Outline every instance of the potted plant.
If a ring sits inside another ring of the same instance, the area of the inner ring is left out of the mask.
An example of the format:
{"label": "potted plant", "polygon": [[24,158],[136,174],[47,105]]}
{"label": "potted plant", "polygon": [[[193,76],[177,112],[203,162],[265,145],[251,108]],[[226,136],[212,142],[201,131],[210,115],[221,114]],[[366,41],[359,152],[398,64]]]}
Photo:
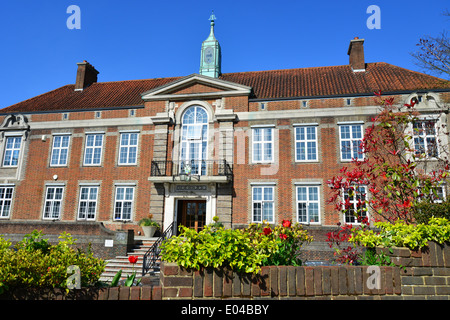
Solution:
{"label": "potted plant", "polygon": [[148,217],[144,218],[139,221],[139,226],[141,226],[144,232],[145,237],[153,237],[153,236],[157,229],[159,229],[159,224],[155,221],[152,220],[153,216],[151,213]]}

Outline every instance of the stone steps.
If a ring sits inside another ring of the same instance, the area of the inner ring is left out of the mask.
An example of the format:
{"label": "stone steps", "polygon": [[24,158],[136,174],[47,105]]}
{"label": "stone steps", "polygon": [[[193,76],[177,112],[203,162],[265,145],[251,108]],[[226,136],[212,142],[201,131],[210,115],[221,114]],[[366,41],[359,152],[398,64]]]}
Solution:
{"label": "stone steps", "polygon": [[[126,256],[118,256],[113,259],[108,260],[104,271],[99,279],[101,282],[110,283],[119,270],[122,270],[121,280],[124,280],[128,276],[133,274],[133,272],[136,272],[136,278],[141,278],[142,269],[143,263],[143,258],[145,254],[157,239],[158,238],[153,238],[135,237],[135,246],[132,251],[128,252]],[[128,259],[130,255],[139,257],[136,264],[130,263]]]}

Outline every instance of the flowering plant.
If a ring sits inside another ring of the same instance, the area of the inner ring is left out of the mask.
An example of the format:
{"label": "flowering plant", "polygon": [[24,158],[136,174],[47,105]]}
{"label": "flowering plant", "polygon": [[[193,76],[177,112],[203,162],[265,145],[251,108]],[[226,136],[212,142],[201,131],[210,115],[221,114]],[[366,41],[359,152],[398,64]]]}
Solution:
{"label": "flowering plant", "polygon": [[106,262],[94,256],[89,246],[86,250],[76,249],[76,240],[69,234],[65,232],[61,233],[58,243],[54,244],[49,244],[48,239],[44,239],[42,231],[34,230],[31,234],[25,235],[24,239],[13,246],[11,242],[3,239],[0,234],[0,294],[4,291],[19,288],[67,288],[67,280],[69,276],[67,272],[69,266],[78,266],[80,270],[81,279],[81,287],[92,286],[97,284],[100,277],[104,270]]}
{"label": "flowering plant", "polygon": [[137,263],[138,257],[139,256],[129,256],[128,258],[129,262],[133,264],[133,265]]}
{"label": "flowering plant", "polygon": [[[338,223],[338,229],[327,233],[327,241],[330,247],[334,249],[335,262],[339,264],[348,264],[352,265],[357,263],[360,258],[362,251],[354,246],[350,242],[352,235],[356,228],[365,228],[366,224],[364,223],[360,226],[355,227],[351,224],[347,224],[341,225],[341,223]],[[368,220],[364,220],[365,223]]]}
{"label": "flowering plant", "polygon": [[[265,234],[261,228],[257,234],[254,230],[244,229],[234,229],[216,228],[208,224],[199,232],[184,226],[180,226],[180,235],[169,238],[161,244],[162,261],[175,262],[179,265],[188,268],[199,269],[205,267],[212,267],[217,268],[223,266],[227,266],[239,272],[252,273],[257,273],[261,270],[262,261],[268,257],[272,252],[277,250],[276,244],[262,234]],[[271,232],[269,227],[265,232]]]}
{"label": "flowering plant", "polygon": [[[141,279],[137,279],[135,283],[136,276],[136,272],[134,269],[134,267],[138,260],[138,256],[129,256],[128,259],[131,264],[133,264],[133,272],[132,274],[127,276],[124,282],[124,286],[129,287],[133,286],[134,283],[137,287],[140,283]],[[113,279],[111,283],[111,287],[117,286],[122,274],[122,269],[120,269],[116,274]]]}
{"label": "flowering plant", "polygon": [[[402,220],[408,223],[414,223],[413,209],[421,202],[433,202],[436,198],[438,189],[448,176],[449,172],[448,148],[441,144],[439,137],[449,132],[442,132],[446,125],[438,126],[435,120],[426,121],[419,119],[415,106],[418,102],[414,97],[409,103],[399,106],[394,105],[394,98],[382,98],[381,92],[376,92],[377,103],[381,106],[381,110],[376,117],[372,119],[372,125],[366,129],[364,136],[359,146],[360,154],[357,159],[352,159],[351,165],[342,167],[339,175],[332,178],[328,181],[332,194],[329,202],[334,203],[337,211],[353,214],[356,218],[366,216],[369,209],[379,217],[391,222]],[[424,133],[428,133],[435,137],[428,138],[426,150],[423,140]],[[367,191],[370,191],[370,197],[366,196],[365,192],[360,192],[359,186],[367,186]]]}
{"label": "flowering plant", "polygon": [[277,249],[273,252],[263,261],[263,265],[290,265],[299,266],[302,262],[300,258],[300,247],[306,242],[312,242],[312,237],[308,235],[307,231],[303,229],[303,225],[298,223],[292,224],[291,220],[282,220],[281,224],[276,226],[272,229],[266,220],[261,224],[253,224],[248,228],[260,236],[276,243]]}
{"label": "flowering plant", "polygon": [[256,274],[261,270],[261,266],[270,265],[300,265],[299,250],[303,243],[312,241],[312,237],[297,223],[292,225],[291,221],[285,220],[282,224],[273,228],[265,221],[261,224],[254,223],[243,229],[236,229],[214,228],[208,224],[202,231],[198,232],[183,226],[180,229],[180,235],[168,239],[162,243],[162,260],[176,263],[186,268],[199,269],[203,267],[214,267],[227,266],[236,271]]}

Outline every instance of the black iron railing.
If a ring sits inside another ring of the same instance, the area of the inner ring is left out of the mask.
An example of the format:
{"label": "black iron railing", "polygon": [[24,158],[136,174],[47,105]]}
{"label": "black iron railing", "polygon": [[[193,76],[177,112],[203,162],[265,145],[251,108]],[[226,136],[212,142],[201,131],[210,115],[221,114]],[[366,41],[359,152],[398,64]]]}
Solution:
{"label": "black iron railing", "polygon": [[175,225],[173,221],[170,225],[149,249],[144,255],[143,259],[142,276],[145,276],[152,268],[155,272],[159,268],[161,248],[161,245],[163,241],[171,237],[174,233],[174,227]]}
{"label": "black iron railing", "polygon": [[153,160],[151,166],[151,176],[183,176],[190,177],[213,176],[226,176],[231,178],[233,173],[232,170],[232,166],[225,160],[181,160],[177,161]]}

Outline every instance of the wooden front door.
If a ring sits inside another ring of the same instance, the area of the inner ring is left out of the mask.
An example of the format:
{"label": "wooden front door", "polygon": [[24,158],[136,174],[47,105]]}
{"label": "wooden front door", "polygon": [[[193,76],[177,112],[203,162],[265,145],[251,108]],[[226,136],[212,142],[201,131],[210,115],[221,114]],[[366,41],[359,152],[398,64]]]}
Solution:
{"label": "wooden front door", "polygon": [[202,230],[205,225],[206,219],[206,200],[179,200],[178,205],[179,206],[178,211],[179,215],[178,216],[178,224],[182,223],[181,224],[189,228],[194,229],[198,232]]}

